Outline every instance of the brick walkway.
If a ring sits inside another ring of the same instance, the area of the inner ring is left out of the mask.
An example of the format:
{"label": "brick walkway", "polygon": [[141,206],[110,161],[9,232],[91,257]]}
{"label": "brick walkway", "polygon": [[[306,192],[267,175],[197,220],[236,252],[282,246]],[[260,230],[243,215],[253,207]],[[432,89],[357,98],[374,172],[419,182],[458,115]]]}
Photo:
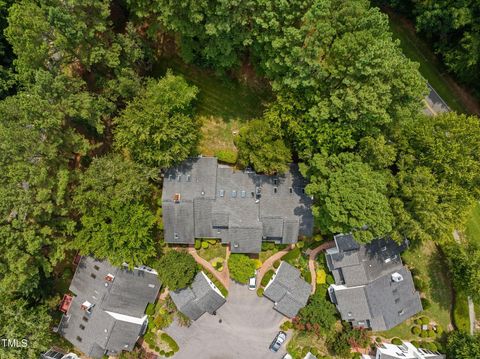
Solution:
{"label": "brick walkway", "polygon": [[256,280],[257,287],[259,286],[263,277],[268,270],[272,267],[274,262],[280,259],[285,255],[291,250],[294,248],[294,245],[290,245],[290,246],[278,252],[271,256],[264,262],[259,270],[258,269],[257,276],[257,282]]}
{"label": "brick walkway", "polygon": [[311,276],[312,294],[315,293],[316,287],[316,279],[315,260],[316,256],[317,258],[318,253],[324,250],[335,247],[335,243],[334,241],[330,241],[322,244],[310,251],[309,256],[309,261],[308,263]]}
{"label": "brick walkway", "polygon": [[189,246],[187,250],[193,257],[197,263],[214,275],[222,284],[228,291],[230,284],[230,279],[228,267],[227,262],[230,252],[227,246],[226,259],[223,264],[223,268],[222,272],[218,272],[208,261],[199,256],[197,252],[193,246]]}

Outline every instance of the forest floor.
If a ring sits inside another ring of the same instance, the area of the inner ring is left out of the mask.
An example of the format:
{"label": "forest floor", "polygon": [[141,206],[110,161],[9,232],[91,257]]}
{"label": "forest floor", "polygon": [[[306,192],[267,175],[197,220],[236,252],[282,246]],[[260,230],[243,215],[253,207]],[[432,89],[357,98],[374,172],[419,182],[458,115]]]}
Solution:
{"label": "forest floor", "polygon": [[248,120],[260,117],[268,103],[272,100],[273,96],[269,87],[257,77],[249,75],[248,67],[243,66],[236,74],[219,74],[213,71],[201,68],[191,64],[187,64],[177,57],[163,59],[156,64],[152,71],[152,75],[156,77],[162,76],[170,68],[174,74],[182,74],[189,83],[195,85],[199,90],[196,106],[196,115],[202,126],[202,136],[199,146],[199,152],[203,155],[212,156],[219,151],[228,150],[235,152],[234,138],[240,129]]}
{"label": "forest floor", "polygon": [[447,103],[450,108],[460,113],[467,113],[480,115],[480,104],[478,100],[469,90],[457,83],[453,77],[449,75],[446,69],[426,42],[417,36],[413,23],[404,17],[395,13],[387,8],[381,9],[388,14],[390,21],[390,27],[395,39],[400,39],[400,45],[405,55],[412,60],[421,64],[419,69],[421,73],[438,93]]}

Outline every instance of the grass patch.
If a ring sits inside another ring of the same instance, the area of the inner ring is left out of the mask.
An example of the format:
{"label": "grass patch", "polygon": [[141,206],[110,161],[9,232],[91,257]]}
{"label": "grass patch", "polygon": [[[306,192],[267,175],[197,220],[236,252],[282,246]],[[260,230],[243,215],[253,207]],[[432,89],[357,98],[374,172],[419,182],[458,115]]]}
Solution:
{"label": "grass patch", "polygon": [[432,86],[438,93],[451,109],[461,113],[472,112],[467,110],[468,106],[464,102],[462,98],[455,89],[456,85],[451,77],[447,75],[446,70],[443,65],[435,55],[428,44],[426,43],[416,35],[413,25],[408,23],[399,15],[387,10],[390,21],[390,28],[395,38],[400,40],[400,45],[405,55],[410,59],[420,64],[419,70],[423,77],[427,79]]}
{"label": "grass patch", "polygon": [[197,115],[202,124],[202,138],[199,145],[199,152],[204,155],[214,156],[217,151],[237,151],[232,140],[240,127],[248,120],[261,116],[266,106],[273,98],[271,88],[257,84],[249,86],[236,80],[225,74],[221,75],[209,70],[185,63],[179,57],[163,58],[153,66],[151,75],[155,77],[163,76],[168,68],[175,74],[182,74],[188,82],[198,87],[200,91],[197,100]]}
{"label": "grass patch", "polygon": [[[415,268],[416,275],[421,281],[425,283],[425,289],[422,294],[428,299],[431,305],[428,309],[421,313],[445,329],[450,325],[450,310],[452,302],[451,293],[451,283],[448,274],[447,266],[442,257],[439,251],[433,242],[426,242],[418,246],[409,248],[402,256],[405,263],[411,268]],[[414,321],[410,319],[388,331],[378,332],[378,335],[388,338],[399,337],[403,339],[415,340],[415,336],[411,332],[411,327]]]}
{"label": "grass patch", "polygon": [[224,245],[219,241],[217,243],[213,244],[208,244],[208,248],[201,248],[197,250],[197,253],[203,258],[209,262],[213,259],[217,258],[221,258],[225,259],[226,255],[226,246]]}

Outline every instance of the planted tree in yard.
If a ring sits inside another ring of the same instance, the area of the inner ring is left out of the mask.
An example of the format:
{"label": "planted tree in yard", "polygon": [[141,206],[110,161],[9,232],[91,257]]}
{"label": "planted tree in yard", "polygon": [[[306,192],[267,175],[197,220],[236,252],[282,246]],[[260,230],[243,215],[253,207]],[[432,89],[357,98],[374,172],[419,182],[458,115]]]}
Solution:
{"label": "planted tree in yard", "polygon": [[172,291],[182,289],[191,284],[197,272],[198,267],[193,257],[186,252],[173,250],[170,250],[160,258],[154,266],[158,273],[159,278],[162,284]]}
{"label": "planted tree in yard", "polygon": [[326,291],[320,285],[316,292],[310,297],[306,306],[300,310],[297,318],[293,322],[303,329],[323,333],[327,333],[332,327],[337,320],[335,307],[326,297]]}
{"label": "planted tree in yard", "polygon": [[247,255],[241,254],[232,254],[229,258],[228,263],[228,267],[230,274],[231,278],[240,283],[244,284],[248,283],[249,278],[254,276],[256,266],[254,260],[250,259]]}
{"label": "planted tree in yard", "polygon": [[186,159],[195,150],[199,137],[199,125],[192,115],[192,104],[198,92],[196,87],[188,85],[183,77],[175,76],[168,72],[165,77],[159,80],[149,80],[143,92],[127,105],[126,109],[115,121],[117,127],[114,132],[115,138],[115,146],[126,151],[134,160],[152,167],[169,167]]}
{"label": "planted tree in yard", "polygon": [[287,172],[289,164],[292,160],[291,152],[282,137],[282,133],[280,129],[276,129],[268,124],[268,120],[262,119],[260,120],[254,120],[250,122],[244,127],[240,131],[239,135],[235,139],[235,144],[238,149],[238,163],[242,166],[246,167],[251,165],[256,172],[270,174]]}
{"label": "planted tree in yard", "polygon": [[345,233],[352,232],[357,240],[361,242],[369,242],[374,238],[387,234],[392,230],[393,218],[387,195],[387,179],[386,173],[375,171],[368,165],[364,163],[356,156],[344,153],[337,156],[335,155],[328,157],[318,154],[314,156],[306,173],[310,179],[310,183],[305,190],[316,199],[313,209],[314,214],[322,229],[330,233]]}

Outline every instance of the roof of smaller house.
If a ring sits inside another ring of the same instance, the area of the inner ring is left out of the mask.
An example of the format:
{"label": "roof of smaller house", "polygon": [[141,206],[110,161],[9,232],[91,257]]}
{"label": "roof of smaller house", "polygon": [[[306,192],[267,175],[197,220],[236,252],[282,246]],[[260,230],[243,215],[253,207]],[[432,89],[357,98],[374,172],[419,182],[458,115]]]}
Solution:
{"label": "roof of smaller house", "polygon": [[193,320],[196,320],[206,312],[212,314],[222,306],[226,301],[221,293],[203,272],[198,272],[190,286],[170,293],[172,299],[180,312],[181,312]]}
{"label": "roof of smaller house", "polygon": [[[100,358],[106,353],[117,354],[124,350],[132,350],[138,338],[142,334],[146,324],[146,317],[144,313],[147,304],[155,301],[161,286],[155,271],[145,267],[137,267],[130,271],[127,267],[118,268],[111,265],[107,262],[90,257],[82,257],[78,265],[69,289],[75,294],[67,313],[63,318],[59,326],[59,333],[87,355],[94,358]],[[85,303],[93,305],[88,312],[81,306]]]}
{"label": "roof of smaller house", "polygon": [[275,302],[274,308],[281,313],[290,318],[296,316],[299,310],[306,305],[311,292],[311,285],[303,280],[300,275],[300,271],[286,262],[282,261],[275,275],[272,280],[265,289],[264,296]]}

